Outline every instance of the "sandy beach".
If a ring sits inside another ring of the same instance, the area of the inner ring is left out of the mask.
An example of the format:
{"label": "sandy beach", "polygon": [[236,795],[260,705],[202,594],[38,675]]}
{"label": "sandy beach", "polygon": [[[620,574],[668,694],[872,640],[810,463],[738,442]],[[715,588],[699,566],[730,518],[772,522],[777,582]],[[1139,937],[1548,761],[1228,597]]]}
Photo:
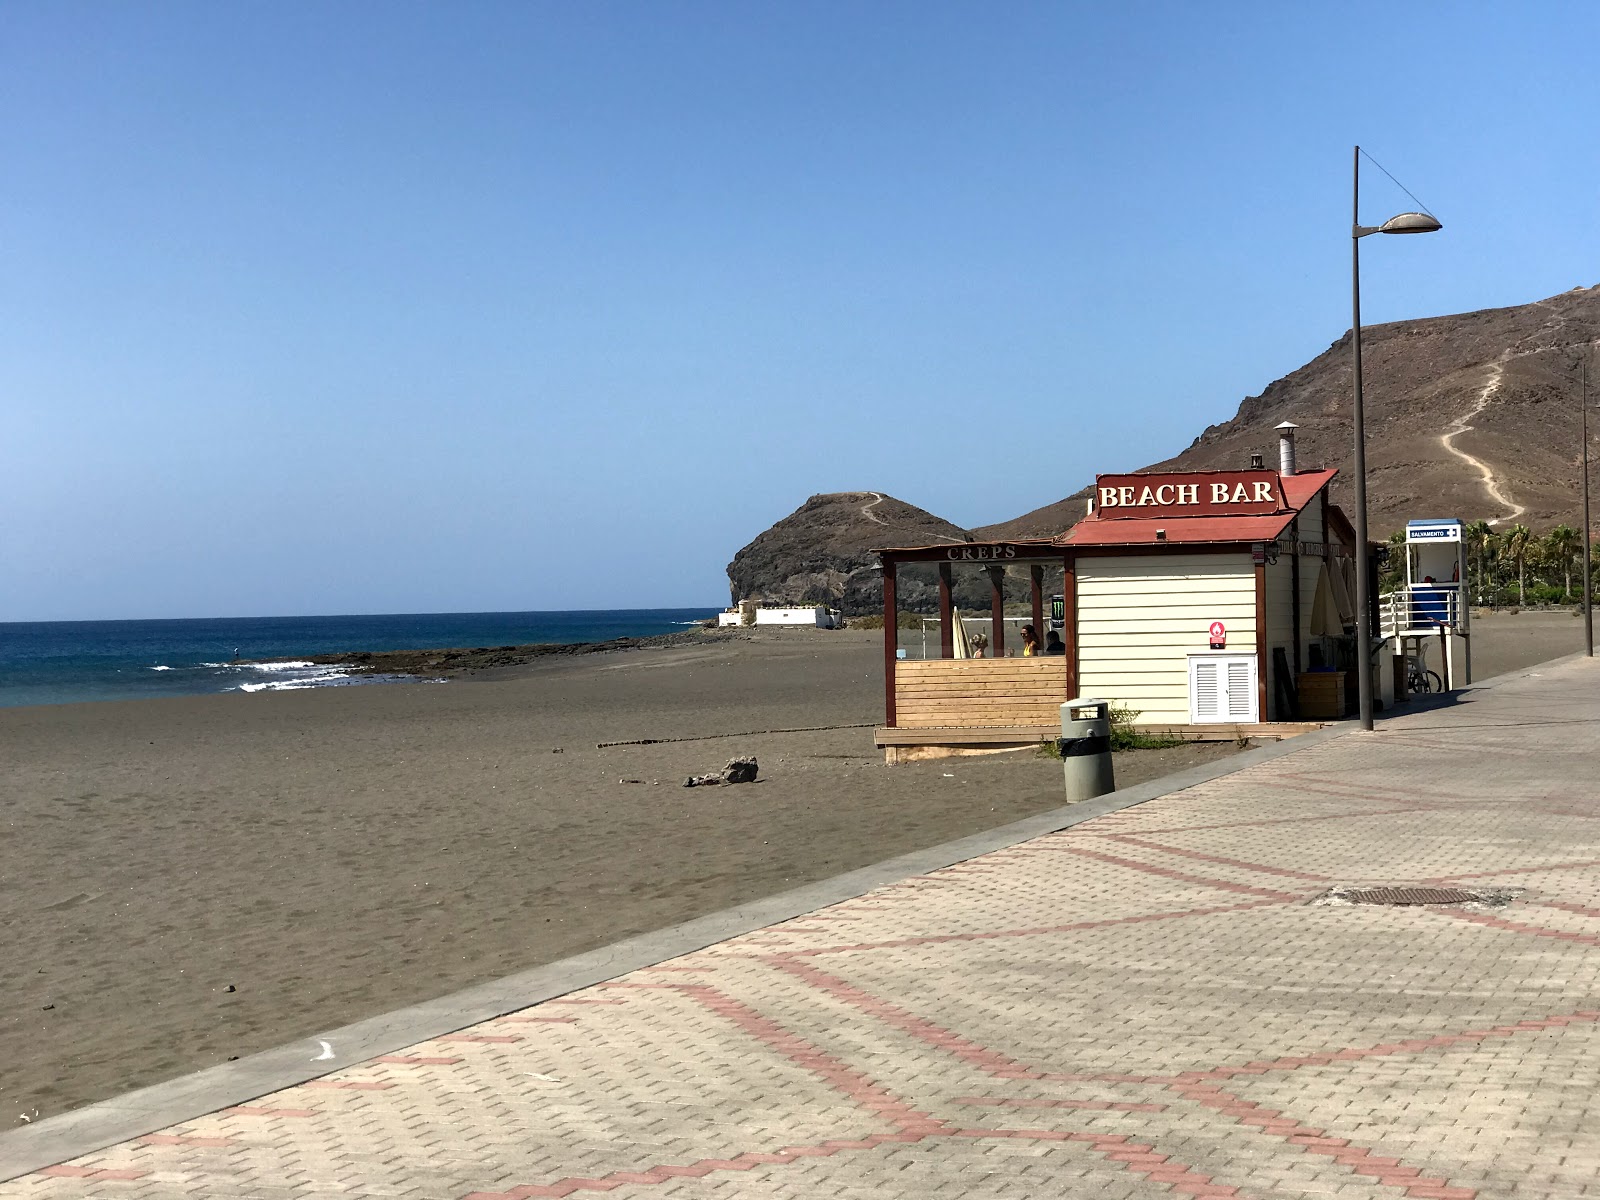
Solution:
{"label": "sandy beach", "polygon": [[[558,659],[488,671],[449,682],[0,710],[5,839],[0,846],[0,922],[7,952],[0,966],[0,1121],[54,1113],[319,1031],[1061,804],[1060,764],[1028,753],[884,767],[870,737],[883,697],[878,633],[774,630],[706,634],[699,642]],[[1479,678],[1582,649],[1582,622],[1567,613],[1488,617],[1474,625],[1475,671]],[[1118,755],[1118,783],[1134,783],[1233,752],[1231,742]],[[717,769],[734,753],[760,757],[761,782],[732,788],[683,789],[684,776]],[[700,738],[597,749],[598,741]],[[762,731],[834,726],[803,734]]]}

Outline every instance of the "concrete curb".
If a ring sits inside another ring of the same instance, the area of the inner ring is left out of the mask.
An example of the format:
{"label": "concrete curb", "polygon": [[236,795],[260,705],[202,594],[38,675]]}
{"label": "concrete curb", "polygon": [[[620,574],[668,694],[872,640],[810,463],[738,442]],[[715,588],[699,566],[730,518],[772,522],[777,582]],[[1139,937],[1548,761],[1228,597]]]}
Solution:
{"label": "concrete curb", "polygon": [[[59,1115],[0,1136],[0,1182],[291,1087],[356,1064],[560,996],[861,895],[872,890],[1045,835],[1256,766],[1346,734],[1354,723],[1343,722],[1119,791],[891,859],[412,1006],[358,1022]],[[332,1058],[319,1058],[324,1041],[333,1048]]]}

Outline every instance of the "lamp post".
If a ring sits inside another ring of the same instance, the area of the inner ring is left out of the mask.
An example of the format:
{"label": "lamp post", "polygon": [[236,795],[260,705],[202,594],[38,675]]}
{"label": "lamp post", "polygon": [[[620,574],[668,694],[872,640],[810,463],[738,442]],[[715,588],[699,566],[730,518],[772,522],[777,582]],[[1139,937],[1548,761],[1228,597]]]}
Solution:
{"label": "lamp post", "polygon": [[1371,647],[1371,588],[1368,540],[1364,421],[1362,382],[1359,252],[1359,239],[1374,233],[1397,234],[1429,233],[1441,229],[1441,223],[1429,214],[1416,212],[1401,213],[1378,226],[1362,226],[1359,222],[1359,177],[1360,147],[1356,145],[1353,158],[1352,273],[1352,314],[1354,462],[1356,558],[1357,662],[1360,726],[1368,732],[1373,728],[1373,701]]}

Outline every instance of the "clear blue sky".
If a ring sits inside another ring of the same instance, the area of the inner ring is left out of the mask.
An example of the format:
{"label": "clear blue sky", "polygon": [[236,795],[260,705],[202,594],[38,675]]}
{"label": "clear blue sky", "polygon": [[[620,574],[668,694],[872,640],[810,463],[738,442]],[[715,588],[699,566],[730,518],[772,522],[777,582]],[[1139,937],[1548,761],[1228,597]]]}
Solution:
{"label": "clear blue sky", "polygon": [[[0,620],[722,604],[725,563],[743,543],[817,491],[881,489],[967,526],[1004,519],[1063,497],[1093,475],[1162,459],[1347,329],[1350,155],[1359,141],[1445,221],[1441,235],[1370,242],[1362,263],[1368,323],[1525,302],[1600,280],[1593,51],[1600,20],[1591,4],[1454,4],[436,3],[116,4],[10,0],[0,23]],[[1412,203],[1372,170],[1363,218],[1380,221]]]}

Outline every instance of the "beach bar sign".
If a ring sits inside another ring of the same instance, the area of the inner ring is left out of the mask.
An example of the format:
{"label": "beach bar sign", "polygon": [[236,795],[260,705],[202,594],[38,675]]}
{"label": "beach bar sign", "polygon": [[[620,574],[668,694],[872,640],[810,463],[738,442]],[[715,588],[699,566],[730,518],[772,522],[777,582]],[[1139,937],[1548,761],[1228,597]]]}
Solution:
{"label": "beach bar sign", "polygon": [[1277,471],[1246,470],[1241,471],[1158,474],[1099,475],[1096,480],[1096,515],[1097,519],[1264,515],[1286,510]]}

